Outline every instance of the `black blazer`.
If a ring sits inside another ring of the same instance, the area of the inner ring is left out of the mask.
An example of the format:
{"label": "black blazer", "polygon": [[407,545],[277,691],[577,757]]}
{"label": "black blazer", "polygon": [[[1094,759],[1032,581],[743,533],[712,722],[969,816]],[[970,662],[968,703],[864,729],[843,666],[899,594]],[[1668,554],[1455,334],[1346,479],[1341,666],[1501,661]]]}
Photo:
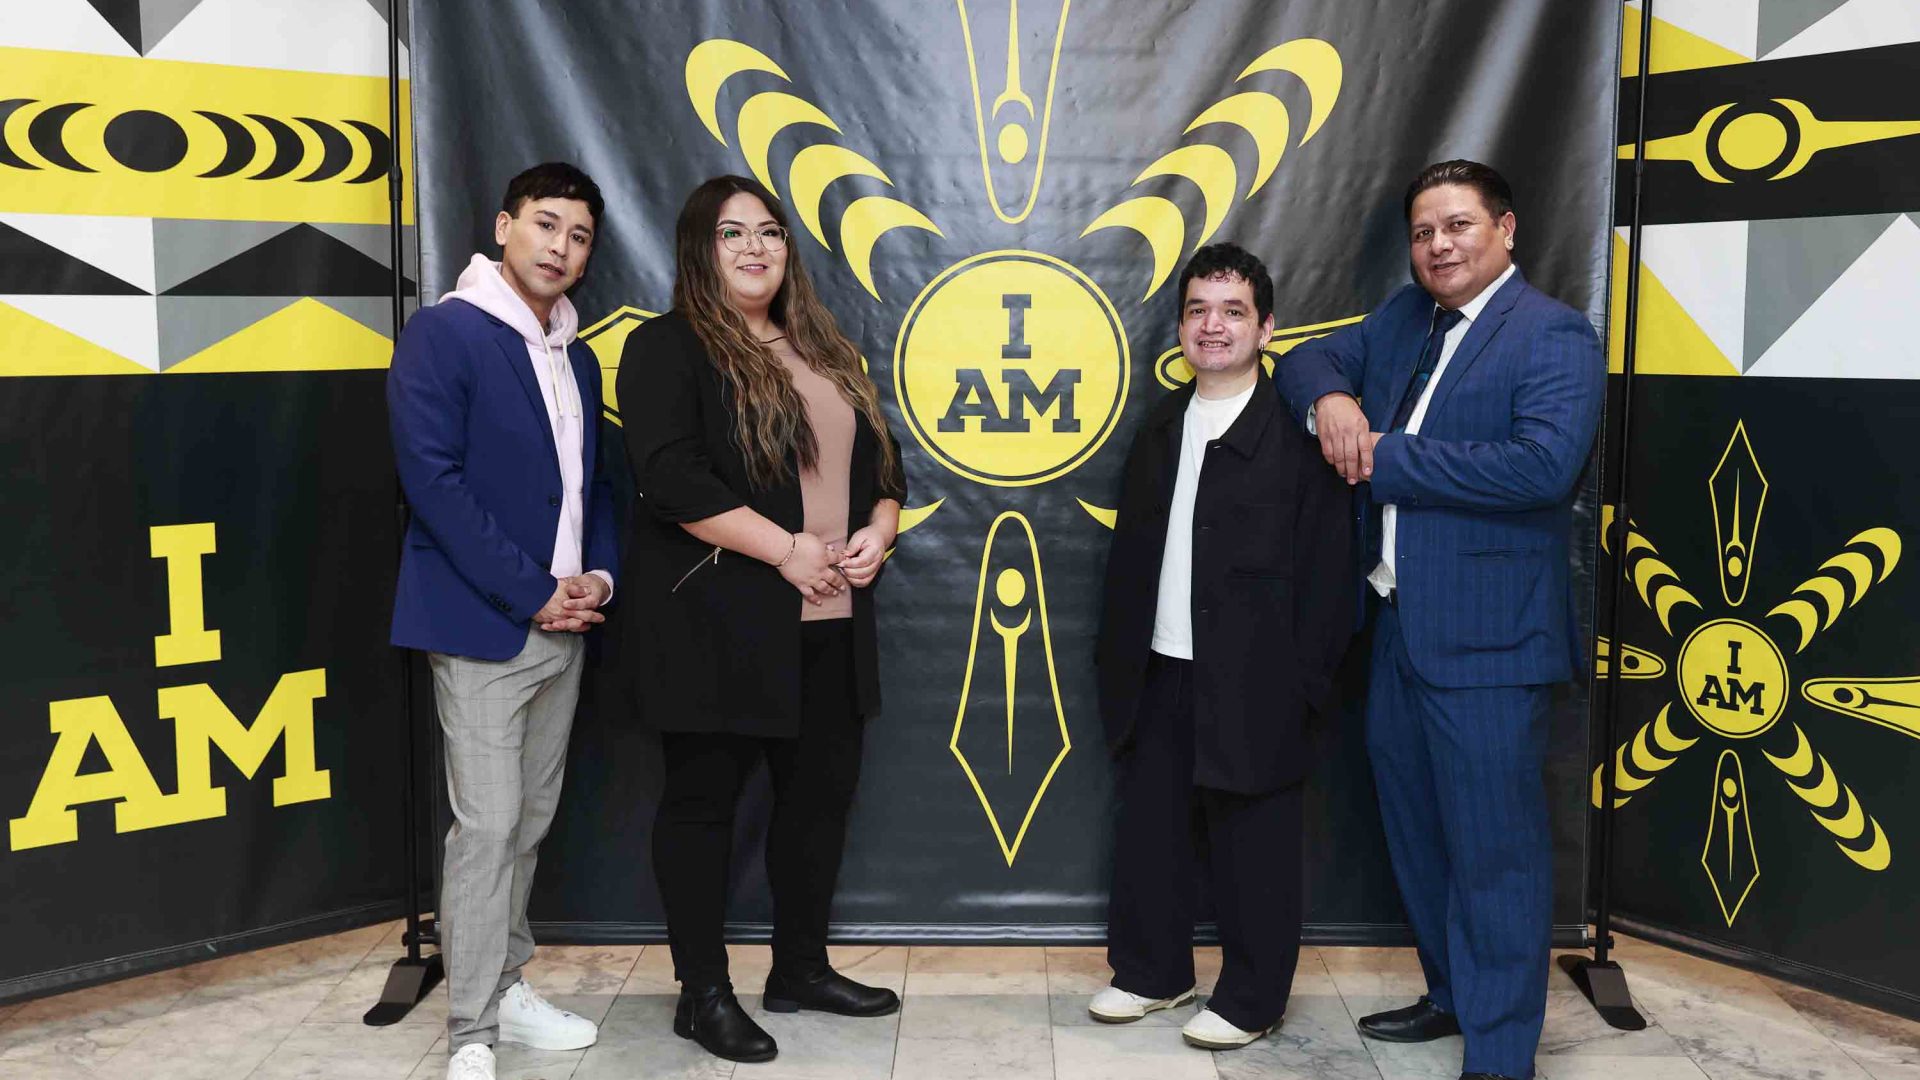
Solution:
{"label": "black blazer", "polygon": [[[1196,495],[1192,539],[1192,610],[1196,785],[1243,793],[1261,793],[1303,780],[1309,766],[1306,730],[1309,718],[1329,705],[1333,674],[1352,636],[1350,490],[1283,406],[1270,380],[1263,374],[1244,410],[1221,439],[1209,444]],[[1115,530],[1106,570],[1104,605],[1096,651],[1101,709],[1110,749],[1117,753],[1129,744],[1144,687],[1168,522],[1187,407],[1195,392],[1191,385],[1161,401],[1137,432],[1125,465]]]}
{"label": "black blazer", "polygon": [[[800,716],[800,594],[770,565],[734,551],[714,551],[680,526],[745,505],[792,532],[804,528],[803,499],[791,455],[786,479],[772,489],[755,491],[749,483],[745,458],[735,443],[732,393],[684,316],[672,311],[636,327],[625,343],[616,383],[628,456],[637,489],[614,645],[641,722],[657,731],[734,733],[757,736],[797,736]],[[849,476],[849,532],[864,526],[877,499],[905,500],[905,488],[882,483],[878,440],[858,413]],[[881,706],[872,587],[852,590],[853,682],[858,710],[868,716]]]}

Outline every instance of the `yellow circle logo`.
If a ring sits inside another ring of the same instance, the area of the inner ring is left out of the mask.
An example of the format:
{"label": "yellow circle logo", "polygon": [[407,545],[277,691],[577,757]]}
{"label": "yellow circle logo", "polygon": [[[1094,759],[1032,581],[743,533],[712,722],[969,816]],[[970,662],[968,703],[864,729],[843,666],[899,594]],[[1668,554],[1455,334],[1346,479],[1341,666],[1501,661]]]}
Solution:
{"label": "yellow circle logo", "polygon": [[1781,715],[1789,687],[1784,657],[1772,641],[1752,625],[1739,620],[1723,619],[1709,622],[1693,631],[1682,646],[1678,667],[1678,677],[1683,698],[1695,717],[1707,728],[1731,739],[1749,738],[1768,730]]}
{"label": "yellow circle logo", "polygon": [[893,365],[896,394],[906,423],[919,444],[951,472],[993,486],[1031,486],[1062,476],[1084,463],[1113,432],[1127,395],[1131,363],[1125,329],[1112,303],[1092,280],[1065,261],[1033,251],[997,251],[974,256],[944,270],[918,295],[901,325]]}

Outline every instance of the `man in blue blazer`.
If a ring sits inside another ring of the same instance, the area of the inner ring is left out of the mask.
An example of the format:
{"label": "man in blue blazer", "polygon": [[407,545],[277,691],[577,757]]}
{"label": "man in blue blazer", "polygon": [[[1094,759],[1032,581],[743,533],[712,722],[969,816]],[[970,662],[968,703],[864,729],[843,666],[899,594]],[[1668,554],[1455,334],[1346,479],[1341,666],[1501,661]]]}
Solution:
{"label": "man in blue blazer", "polygon": [[1280,391],[1357,494],[1364,602],[1376,608],[1366,733],[1392,862],[1430,991],[1413,1006],[1361,1018],[1362,1033],[1377,1039],[1415,1042],[1464,1033],[1463,1077],[1530,1079],[1544,1015],[1551,928],[1551,850],[1543,777],[1550,685],[1570,679],[1586,648],[1574,626],[1568,552],[1574,486],[1590,453],[1602,408],[1606,368],[1595,332],[1580,314],[1529,286],[1511,260],[1516,226],[1509,184],[1485,164],[1453,160],[1426,168],[1405,196],[1414,284],[1400,289],[1362,323],[1293,350],[1276,371]]}
{"label": "man in blue blazer", "polygon": [[583,664],[582,633],[605,618],[598,609],[612,597],[617,544],[610,483],[597,464],[602,377],[591,351],[576,341],[577,313],[565,294],[584,274],[604,205],[595,183],[572,165],[549,162],[514,177],[494,225],[500,261],[476,254],[453,292],[415,315],[398,339],[386,387],[396,465],[413,514],[402,557],[392,628],[392,644],[428,651],[445,750],[453,824],[446,839],[438,924],[449,986],[449,1080],[493,1080],[495,1039],[558,1050],[585,1048],[598,1038],[595,1023],[548,1004],[520,975],[534,948],[525,913],[538,849],[556,810]]}

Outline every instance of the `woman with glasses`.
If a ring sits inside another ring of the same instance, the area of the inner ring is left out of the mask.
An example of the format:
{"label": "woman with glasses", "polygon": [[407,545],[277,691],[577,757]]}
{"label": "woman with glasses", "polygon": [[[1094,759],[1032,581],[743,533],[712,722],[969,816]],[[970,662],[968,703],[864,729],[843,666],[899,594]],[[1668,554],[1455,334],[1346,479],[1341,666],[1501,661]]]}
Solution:
{"label": "woman with glasses", "polygon": [[762,999],[768,1011],[816,1010],[853,1016],[880,1016],[899,1009],[896,993],[850,981],[829,967],[825,933],[859,768],[864,718],[880,706],[875,625],[870,589],[894,540],[905,487],[899,454],[857,350],[815,294],[775,198],[755,180],[723,175],[696,187],[677,218],[674,310],[634,329],[624,348],[616,386],[638,497],[630,547],[621,651],[639,717],[661,735],[666,777],[651,843],[680,994],[673,1030],[723,1058],[754,1063],[775,1057],[777,1045],[741,1008],[730,985],[723,935],[736,801],[746,779],[764,758],[772,780],[773,806],[766,838],[766,867],[774,904],[772,963]]}

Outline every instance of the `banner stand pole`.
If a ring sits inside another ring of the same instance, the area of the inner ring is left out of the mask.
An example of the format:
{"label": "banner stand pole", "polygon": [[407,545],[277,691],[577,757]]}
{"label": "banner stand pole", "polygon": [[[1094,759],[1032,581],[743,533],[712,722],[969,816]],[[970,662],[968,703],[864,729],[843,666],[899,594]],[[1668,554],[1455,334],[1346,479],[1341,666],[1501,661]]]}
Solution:
{"label": "banner stand pole", "polygon": [[[413,658],[409,650],[396,650],[400,658],[404,748],[402,839],[406,904],[405,955],[393,964],[378,1002],[362,1018],[367,1026],[387,1026],[399,1022],[444,978],[442,955],[422,956],[422,944],[439,944],[434,921],[422,919],[423,900],[420,884],[419,849],[419,795],[417,777],[420,738],[414,712]],[[404,320],[403,169],[400,158],[399,39],[399,0],[388,0],[389,126],[391,137],[389,177],[392,280],[391,284],[392,322],[396,343]],[[396,515],[399,543],[403,545],[410,514],[404,495],[396,480]]]}
{"label": "banner stand pole", "polygon": [[[1603,680],[1605,736],[1600,766],[1600,802],[1596,843],[1599,867],[1593,958],[1563,953],[1558,962],[1607,1024],[1619,1030],[1643,1030],[1648,1023],[1633,1004],[1624,969],[1611,958],[1611,896],[1616,775],[1613,748],[1617,745],[1619,702],[1616,672],[1624,574],[1614,572],[1609,596],[1606,634],[1612,646]],[[1619,479],[1616,521],[1629,522],[1629,453],[1632,424],[1632,390],[1636,365],[1645,146],[1645,118],[1654,0],[1643,0],[1638,50],[1635,134],[1630,209],[1629,246],[1623,334],[1622,423],[1615,468]]]}

